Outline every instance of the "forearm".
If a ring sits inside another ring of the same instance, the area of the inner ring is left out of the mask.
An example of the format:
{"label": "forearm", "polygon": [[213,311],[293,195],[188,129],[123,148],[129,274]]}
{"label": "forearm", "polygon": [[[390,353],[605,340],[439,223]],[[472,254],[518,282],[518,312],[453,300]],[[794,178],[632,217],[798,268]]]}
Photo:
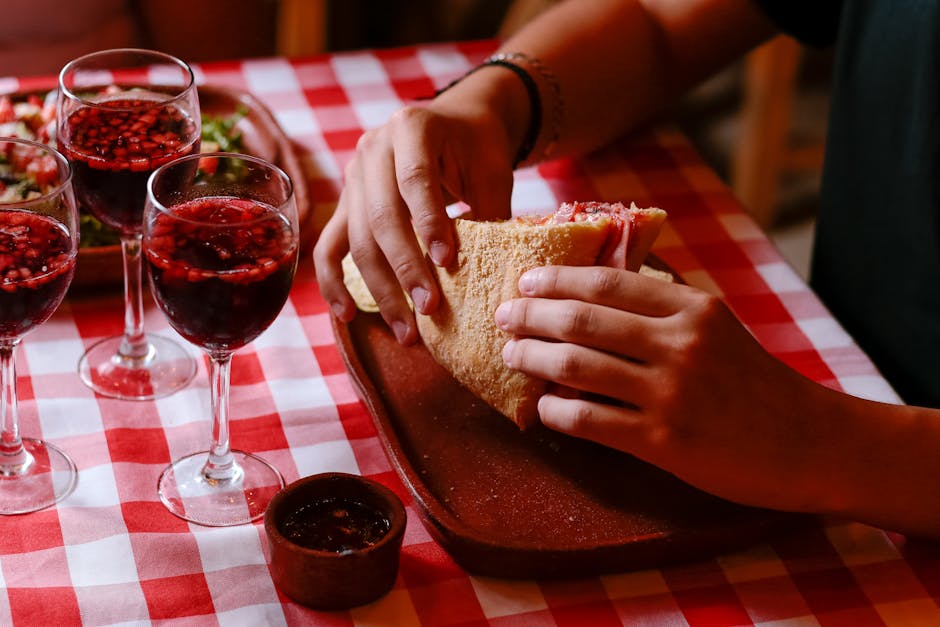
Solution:
{"label": "forearm", "polygon": [[835,413],[835,428],[831,430],[832,448],[828,453],[830,477],[820,477],[822,483],[830,485],[830,495],[823,508],[829,513],[864,522],[883,528],[913,535],[940,539],[940,500],[937,496],[940,485],[940,411],[915,407],[886,405],[858,399],[842,397],[828,408]]}
{"label": "forearm", "polygon": [[[649,119],[686,89],[702,80],[772,34],[771,24],[750,0],[572,0],[552,8],[504,43],[501,51],[521,52],[538,59],[557,76],[566,113],[554,155],[579,153],[596,147]],[[545,102],[545,125],[549,124],[553,102]]]}

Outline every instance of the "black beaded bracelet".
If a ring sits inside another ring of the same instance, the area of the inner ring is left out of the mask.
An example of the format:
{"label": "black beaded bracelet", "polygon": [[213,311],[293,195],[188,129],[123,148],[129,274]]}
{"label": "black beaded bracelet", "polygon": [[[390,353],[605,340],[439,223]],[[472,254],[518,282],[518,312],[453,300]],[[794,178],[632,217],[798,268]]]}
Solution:
{"label": "black beaded bracelet", "polygon": [[530,121],[513,163],[514,169],[529,158],[538,140],[542,127],[543,110],[541,97],[538,86],[534,78],[521,66],[508,60],[505,55],[498,55],[489,58],[437,91],[435,95],[440,95],[479,69],[490,66],[499,66],[508,69],[518,76],[522,82],[529,98],[530,108]]}

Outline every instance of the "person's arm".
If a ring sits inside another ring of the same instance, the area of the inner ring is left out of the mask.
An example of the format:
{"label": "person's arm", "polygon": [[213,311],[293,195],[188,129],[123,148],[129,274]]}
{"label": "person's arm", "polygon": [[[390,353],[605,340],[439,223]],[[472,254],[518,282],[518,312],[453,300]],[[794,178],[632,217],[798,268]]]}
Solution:
{"label": "person's arm", "polygon": [[590,395],[548,394],[539,401],[540,419],[549,427],[632,453],[704,490],[739,503],[789,511],[831,514],[914,535],[940,539],[940,502],[935,497],[940,482],[940,414],[938,410],[872,402],[841,393],[809,380],[766,352],[718,298],[688,286],[667,284],[635,273],[604,268],[545,267],[525,274],[519,284],[525,298],[506,302],[495,313],[500,328],[522,339],[510,341],[502,354],[508,366]]}
{"label": "person's arm", "polygon": [[[468,204],[478,219],[508,217],[512,183],[512,166],[530,121],[530,103],[521,79],[506,67],[490,66],[479,69],[423,107],[405,107],[380,128],[365,132],[345,173],[346,182],[335,214],[319,238],[314,257],[321,293],[342,321],[355,316],[355,305],[342,283],[341,258],[350,251],[385,320],[404,344],[417,339],[414,317],[401,290],[410,294],[418,312],[429,313],[436,309],[440,294],[414,233],[421,239],[433,262],[446,267],[455,255],[453,227],[445,212],[445,193]],[[643,122],[683,90],[772,34],[771,24],[750,0],[571,0],[549,10],[505,42],[500,51],[524,54],[542,63],[556,78],[564,109],[556,155],[571,153],[599,146]],[[528,68],[540,83],[546,120],[531,159],[538,159],[552,130],[549,123],[558,106],[539,71]]]}
{"label": "person's arm", "polygon": [[580,153],[597,147],[650,119],[684,92],[774,34],[774,27],[753,0],[574,0],[555,5],[501,46],[500,51],[521,52],[538,59],[557,76],[566,110],[565,119],[556,154]]}

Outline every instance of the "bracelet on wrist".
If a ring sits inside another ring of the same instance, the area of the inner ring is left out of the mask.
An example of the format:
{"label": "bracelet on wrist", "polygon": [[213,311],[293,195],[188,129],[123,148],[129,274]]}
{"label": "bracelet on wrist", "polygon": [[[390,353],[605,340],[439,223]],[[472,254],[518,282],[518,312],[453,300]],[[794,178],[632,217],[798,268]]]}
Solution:
{"label": "bracelet on wrist", "polygon": [[513,168],[530,159],[542,133],[544,121],[542,95],[537,80],[525,66],[530,66],[547,86],[553,103],[548,139],[538,158],[543,159],[550,156],[560,136],[565,110],[557,77],[537,59],[521,53],[512,52],[492,55],[486,59],[479,65],[471,69],[436,92],[435,96],[448,90],[481,68],[493,66],[503,67],[513,72],[521,81],[527,93],[530,107],[529,123],[513,162]]}

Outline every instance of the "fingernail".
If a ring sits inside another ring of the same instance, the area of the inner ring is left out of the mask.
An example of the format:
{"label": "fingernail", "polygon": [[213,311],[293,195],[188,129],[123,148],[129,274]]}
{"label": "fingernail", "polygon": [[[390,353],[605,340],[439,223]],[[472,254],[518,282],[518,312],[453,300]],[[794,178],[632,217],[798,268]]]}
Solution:
{"label": "fingernail", "polygon": [[408,337],[409,329],[409,325],[402,321],[393,321],[390,325],[393,332],[396,338],[399,343],[404,343]]}
{"label": "fingernail", "polygon": [[347,322],[347,316],[348,316],[346,308],[342,302],[335,301],[330,304],[330,308],[334,316],[341,321]]}
{"label": "fingernail", "polygon": [[509,322],[511,309],[512,305],[510,300],[499,305],[494,314],[494,318],[497,325],[500,329],[506,330]]}
{"label": "fingernail", "polygon": [[519,279],[518,286],[521,293],[526,294],[531,294],[535,291],[539,276],[540,269],[534,269],[524,273]]}
{"label": "fingernail", "polygon": [[516,340],[509,340],[503,347],[501,355],[505,364],[510,367],[513,367],[513,363],[512,358],[517,342]]}
{"label": "fingernail", "polygon": [[440,241],[434,241],[430,243],[429,254],[432,260],[439,266],[444,266],[448,259],[450,250],[448,245]]}
{"label": "fingernail", "polygon": [[425,288],[420,286],[412,289],[411,292],[411,298],[417,310],[422,313],[426,313],[427,308],[430,296],[430,292]]}

